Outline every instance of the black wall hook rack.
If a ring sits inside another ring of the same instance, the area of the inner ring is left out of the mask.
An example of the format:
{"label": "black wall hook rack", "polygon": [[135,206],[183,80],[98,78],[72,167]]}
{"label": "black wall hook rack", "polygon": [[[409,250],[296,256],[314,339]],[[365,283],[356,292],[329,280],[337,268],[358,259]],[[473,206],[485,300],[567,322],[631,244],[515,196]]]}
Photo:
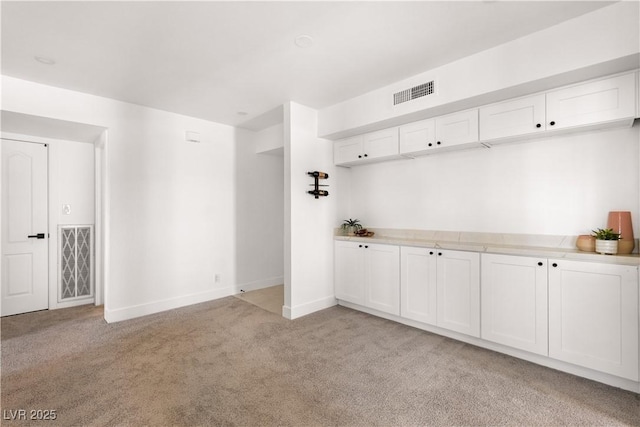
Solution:
{"label": "black wall hook rack", "polygon": [[306,192],[312,195],[317,199],[321,196],[328,196],[329,192],[326,190],[320,190],[319,187],[328,187],[328,185],[320,185],[319,182],[320,179],[328,179],[329,175],[324,172],[315,171],[306,173],[314,178],[314,184],[309,184],[314,187],[314,190]]}

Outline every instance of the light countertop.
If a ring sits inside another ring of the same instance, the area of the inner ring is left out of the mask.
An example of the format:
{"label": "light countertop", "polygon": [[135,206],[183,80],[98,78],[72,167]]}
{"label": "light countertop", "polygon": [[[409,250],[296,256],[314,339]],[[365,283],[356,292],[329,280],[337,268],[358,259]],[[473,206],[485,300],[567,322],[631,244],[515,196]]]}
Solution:
{"label": "light countertop", "polygon": [[421,230],[378,229],[368,228],[369,231],[374,231],[375,235],[371,237],[348,236],[340,234],[340,231],[336,231],[335,240],[382,244],[466,251],[472,252],[527,256],[618,264],[636,266],[640,265],[640,255],[636,253],[627,255],[604,255],[593,252],[585,252],[578,250],[575,246],[576,236],[560,236],[488,233],[460,232]]}

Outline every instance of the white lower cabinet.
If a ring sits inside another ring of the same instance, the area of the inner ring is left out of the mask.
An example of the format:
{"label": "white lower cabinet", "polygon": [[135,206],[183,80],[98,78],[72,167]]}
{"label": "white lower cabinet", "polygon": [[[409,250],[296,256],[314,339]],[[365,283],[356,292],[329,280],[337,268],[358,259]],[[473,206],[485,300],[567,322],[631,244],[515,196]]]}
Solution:
{"label": "white lower cabinet", "polygon": [[486,340],[546,356],[548,352],[547,318],[547,259],[493,254],[481,254],[481,337]]}
{"label": "white lower cabinet", "polygon": [[437,326],[475,337],[480,337],[480,278],[479,253],[465,252],[437,249]]}
{"label": "white lower cabinet", "polygon": [[337,299],[360,305],[391,314],[400,315],[400,253],[399,246],[342,241],[335,241],[335,293]]}
{"label": "white lower cabinet", "polygon": [[640,311],[638,266],[550,259],[522,256],[493,254],[355,242],[335,240],[335,293],[337,299],[425,324],[479,338],[483,341],[496,343],[632,381],[639,382],[639,331]]}
{"label": "white lower cabinet", "polygon": [[639,319],[638,298],[638,267],[619,265],[557,260],[548,260],[552,264],[549,268],[549,357],[632,380],[638,381],[639,360],[638,355],[638,323]]}
{"label": "white lower cabinet", "polygon": [[477,253],[413,247],[401,247],[401,316],[407,318],[476,337],[480,337],[479,255]]}
{"label": "white lower cabinet", "polygon": [[337,299],[363,305],[365,300],[364,277],[364,254],[360,245],[356,243],[341,241],[334,241],[334,278],[335,294]]}
{"label": "white lower cabinet", "polygon": [[436,282],[437,260],[435,256],[435,249],[429,249],[414,247],[401,247],[401,317],[433,325],[437,323],[437,289]]}

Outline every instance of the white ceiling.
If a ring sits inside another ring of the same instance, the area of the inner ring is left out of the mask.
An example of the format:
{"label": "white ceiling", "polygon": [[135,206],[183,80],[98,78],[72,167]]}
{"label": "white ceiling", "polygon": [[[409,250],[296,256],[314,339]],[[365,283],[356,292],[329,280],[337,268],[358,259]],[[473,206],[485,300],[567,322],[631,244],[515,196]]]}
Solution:
{"label": "white ceiling", "polygon": [[[2,74],[237,126],[260,127],[260,116],[291,100],[316,108],[322,108],[603,7],[611,2],[579,1],[512,1],[310,2],[73,2],[1,2]],[[302,34],[313,36],[314,45],[303,50],[294,44],[295,37]],[[44,65],[34,60],[35,55],[56,60],[55,65]]]}

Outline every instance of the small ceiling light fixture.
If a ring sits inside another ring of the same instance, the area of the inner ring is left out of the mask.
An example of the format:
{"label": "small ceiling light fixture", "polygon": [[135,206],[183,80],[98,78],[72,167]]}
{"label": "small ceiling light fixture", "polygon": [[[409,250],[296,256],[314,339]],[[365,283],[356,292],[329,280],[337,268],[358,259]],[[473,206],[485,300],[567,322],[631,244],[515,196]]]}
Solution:
{"label": "small ceiling light fixture", "polygon": [[294,40],[294,42],[298,47],[303,48],[308,48],[312,46],[314,41],[312,37],[308,35],[305,34],[297,36]]}
{"label": "small ceiling light fixture", "polygon": [[52,65],[56,64],[56,61],[53,59],[48,57],[38,56],[34,56],[34,58],[36,61],[46,65]]}

